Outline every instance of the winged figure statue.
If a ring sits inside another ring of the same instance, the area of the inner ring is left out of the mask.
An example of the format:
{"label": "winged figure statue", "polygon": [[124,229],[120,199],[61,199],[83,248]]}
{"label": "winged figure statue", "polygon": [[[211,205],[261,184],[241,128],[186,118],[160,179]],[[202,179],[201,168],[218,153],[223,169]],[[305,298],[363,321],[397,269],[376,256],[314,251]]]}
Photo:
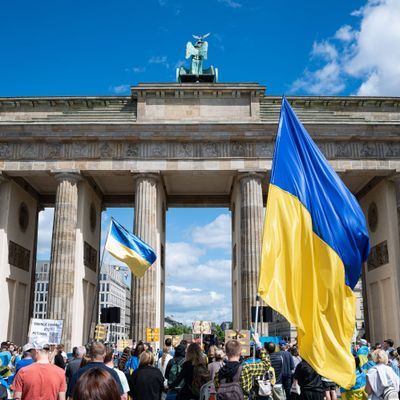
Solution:
{"label": "winged figure statue", "polygon": [[212,66],[208,68],[203,68],[203,61],[208,59],[208,42],[203,40],[210,36],[210,32],[204,35],[191,35],[197,40],[194,44],[189,41],[186,45],[186,59],[191,59],[191,64],[189,69],[182,66],[177,69],[177,82],[193,82],[200,81],[215,82],[217,78],[217,72]]}

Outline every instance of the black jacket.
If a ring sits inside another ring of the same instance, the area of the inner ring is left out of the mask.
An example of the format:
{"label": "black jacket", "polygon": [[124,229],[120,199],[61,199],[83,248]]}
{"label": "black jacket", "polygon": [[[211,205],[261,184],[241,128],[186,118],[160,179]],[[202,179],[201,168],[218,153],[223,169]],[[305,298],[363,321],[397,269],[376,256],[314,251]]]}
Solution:
{"label": "black jacket", "polygon": [[162,374],[160,370],[152,366],[143,366],[145,367],[140,367],[134,371],[132,375],[128,377],[128,381],[130,389],[129,395],[135,400],[160,400],[161,398],[164,386],[164,379]]}

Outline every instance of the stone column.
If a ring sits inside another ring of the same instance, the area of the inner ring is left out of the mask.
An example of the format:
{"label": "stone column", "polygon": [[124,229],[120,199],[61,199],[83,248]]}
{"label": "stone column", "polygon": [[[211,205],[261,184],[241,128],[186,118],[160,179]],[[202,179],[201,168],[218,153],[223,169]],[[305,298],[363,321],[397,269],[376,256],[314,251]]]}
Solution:
{"label": "stone column", "polygon": [[75,256],[77,217],[78,195],[78,183],[81,178],[79,174],[75,173],[56,173],[55,177],[58,183],[55,206],[51,253],[51,263],[49,281],[48,310],[48,318],[53,319],[59,319],[64,321],[62,339],[63,343],[68,351],[71,347],[71,340],[73,320],[73,302],[75,270]]}
{"label": "stone column", "polygon": [[160,302],[159,287],[161,283],[158,282],[160,275],[160,232],[159,228],[161,215],[159,207],[159,197],[161,189],[160,177],[156,174],[138,174],[135,178],[135,201],[134,224],[134,233],[141,239],[155,250],[157,255],[157,260],[152,267],[148,269],[143,277],[138,279],[132,276],[132,299],[131,314],[132,337],[136,340],[145,340],[146,328],[160,327],[160,322],[157,317],[157,310],[159,314]]}
{"label": "stone column", "polygon": [[241,314],[242,318],[241,325],[242,329],[248,329],[251,324],[251,306],[255,305],[257,292],[260,263],[261,248],[263,227],[263,212],[262,175],[257,173],[247,173],[240,176],[240,196],[241,200],[240,209],[240,236],[241,258],[241,302],[242,310]]}

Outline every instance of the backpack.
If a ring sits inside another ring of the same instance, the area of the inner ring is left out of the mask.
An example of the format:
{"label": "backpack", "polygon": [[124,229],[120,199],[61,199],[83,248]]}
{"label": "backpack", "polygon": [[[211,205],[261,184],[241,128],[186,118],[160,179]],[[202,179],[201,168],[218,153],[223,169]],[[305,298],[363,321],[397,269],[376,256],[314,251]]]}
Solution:
{"label": "backpack", "polygon": [[199,398],[200,394],[200,390],[203,385],[209,382],[211,377],[208,368],[204,365],[196,365],[193,370],[193,374],[192,383],[190,387],[190,389],[193,395],[197,398]]}
{"label": "backpack", "polygon": [[386,400],[398,400],[398,391],[397,393],[393,386],[389,386],[385,388],[381,396],[381,399]]}
{"label": "backpack", "polygon": [[[168,381],[168,385],[171,385],[175,380],[181,371],[182,370],[182,366],[185,360],[183,357],[182,359],[178,361],[178,362],[174,359],[171,360],[172,365],[170,370],[169,372]],[[178,389],[180,387],[182,382],[178,385]]]}
{"label": "backpack", "polygon": [[239,382],[240,376],[242,369],[240,365],[235,375],[233,376],[232,381],[228,382],[226,379],[222,379],[217,390],[217,400],[244,400],[244,394]]}

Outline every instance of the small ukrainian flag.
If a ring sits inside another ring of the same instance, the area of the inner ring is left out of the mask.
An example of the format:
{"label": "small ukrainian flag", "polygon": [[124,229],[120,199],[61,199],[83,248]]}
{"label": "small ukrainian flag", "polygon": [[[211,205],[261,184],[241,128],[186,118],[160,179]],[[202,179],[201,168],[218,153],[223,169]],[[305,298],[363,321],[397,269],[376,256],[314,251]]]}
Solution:
{"label": "small ukrainian flag", "polygon": [[137,278],[141,278],[149,267],[154,263],[157,257],[153,249],[133,234],[131,233],[113,219],[112,218],[105,247],[111,255],[128,265],[131,271]]}

